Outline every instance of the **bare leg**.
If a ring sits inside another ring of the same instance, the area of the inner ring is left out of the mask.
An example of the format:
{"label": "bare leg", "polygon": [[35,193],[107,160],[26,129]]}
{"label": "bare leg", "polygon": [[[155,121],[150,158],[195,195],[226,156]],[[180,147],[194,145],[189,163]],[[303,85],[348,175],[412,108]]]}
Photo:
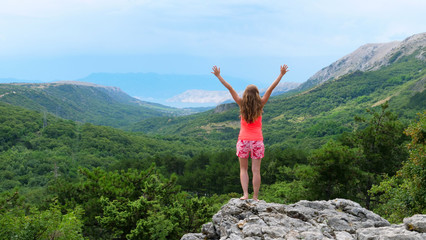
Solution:
{"label": "bare leg", "polygon": [[260,187],[261,181],[260,168],[262,159],[252,159],[252,169],[253,177],[252,181],[253,187],[253,199],[258,201],[258,195]]}
{"label": "bare leg", "polygon": [[244,195],[239,199],[244,200],[249,198],[248,189],[249,178],[248,173],[248,159],[246,158],[239,158],[240,168],[240,180]]}

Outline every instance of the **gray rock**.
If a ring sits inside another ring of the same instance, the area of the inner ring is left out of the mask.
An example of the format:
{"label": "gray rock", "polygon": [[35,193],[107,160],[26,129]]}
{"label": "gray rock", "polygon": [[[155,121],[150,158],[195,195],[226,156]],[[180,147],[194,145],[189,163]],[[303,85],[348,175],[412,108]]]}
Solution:
{"label": "gray rock", "polygon": [[203,240],[207,237],[204,234],[200,233],[187,233],[189,234],[185,234],[181,239],[182,240]]}
{"label": "gray rock", "polygon": [[273,226],[271,227],[267,226],[262,228],[262,236],[266,236],[265,235],[274,239],[279,238],[283,238],[286,234],[287,233],[285,228],[277,227],[278,226]]}
{"label": "gray rock", "polygon": [[241,236],[234,233],[231,233],[229,237],[226,239],[231,240],[242,240],[243,238]]}
{"label": "gray rock", "polygon": [[322,240],[331,239],[329,238],[324,236],[321,232],[313,231],[306,231],[308,232],[303,232],[300,234],[301,238],[301,239],[308,240]]}
{"label": "gray rock", "polygon": [[262,236],[262,227],[257,225],[256,225],[249,224],[245,225],[242,231],[244,237],[249,237]]}
{"label": "gray rock", "polygon": [[418,214],[408,218],[404,218],[403,223],[404,221],[405,228],[408,230],[413,230],[422,233],[426,233],[426,215],[420,215]]}
{"label": "gray rock", "polygon": [[350,222],[347,218],[337,217],[332,217],[328,219],[328,224],[332,230],[333,229],[335,231],[345,231],[351,233],[355,233],[355,231],[353,227],[351,226]]}
{"label": "gray rock", "polygon": [[202,226],[202,232],[207,238],[212,239],[216,238],[218,237],[213,223],[211,222],[207,223]]}
{"label": "gray rock", "polygon": [[337,199],[326,201],[302,201],[289,205],[278,204],[260,201],[232,199],[227,203],[213,217],[211,222],[202,226],[202,234],[185,234],[181,240],[197,240],[201,239],[212,240],[222,240],[241,239],[248,240],[305,239],[315,240],[320,239],[325,240],[329,239],[350,240],[357,239],[380,240],[391,239],[395,240],[414,239],[426,239],[425,226],[426,215],[417,215],[404,220],[405,225],[390,225],[388,221],[376,214],[362,207],[358,203],[344,199]]}
{"label": "gray rock", "polygon": [[392,226],[390,227],[368,228],[361,229],[357,230],[356,235],[356,239],[359,240],[422,240],[426,239],[420,234],[419,233],[406,230],[403,226]]}
{"label": "gray rock", "polygon": [[353,240],[355,239],[354,236],[346,232],[342,231],[343,232],[338,231],[336,232],[335,233],[335,239],[344,240]]}

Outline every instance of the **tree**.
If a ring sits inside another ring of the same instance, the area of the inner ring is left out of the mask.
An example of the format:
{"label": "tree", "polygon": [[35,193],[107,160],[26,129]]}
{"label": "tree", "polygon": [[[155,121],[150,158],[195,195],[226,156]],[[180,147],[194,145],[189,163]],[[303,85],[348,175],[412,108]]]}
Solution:
{"label": "tree", "polygon": [[368,192],[374,184],[378,184],[383,178],[383,176],[390,176],[394,175],[408,155],[403,143],[406,139],[403,133],[403,125],[398,119],[396,115],[388,110],[388,102],[380,106],[380,111],[366,109],[370,115],[369,119],[358,117],[355,118],[357,122],[366,125],[364,128],[356,130],[353,134],[347,134],[342,140],[344,145],[347,145],[353,148],[361,149],[362,157],[358,163],[358,166],[362,173],[358,178],[360,183],[358,188],[363,198],[364,205],[368,209],[370,208],[371,200]]}
{"label": "tree", "polygon": [[426,213],[426,150],[425,146],[426,128],[426,111],[419,115],[419,120],[413,123],[405,130],[405,134],[411,137],[411,142],[407,144],[409,154],[409,158],[403,165],[396,175],[386,179],[371,189],[370,193],[377,202],[374,210],[383,216],[387,218],[392,222],[401,222],[404,217],[419,213]]}
{"label": "tree", "polygon": [[362,169],[375,174],[383,174],[393,175],[401,166],[402,160],[407,158],[407,153],[405,150],[403,143],[405,139],[403,132],[403,124],[398,119],[396,115],[388,110],[388,102],[380,106],[382,111],[378,112],[368,109],[366,110],[372,117],[368,120],[358,117],[356,119],[357,121],[367,123],[366,128],[357,131],[355,135],[357,144],[362,150],[366,160],[362,164]]}
{"label": "tree", "polygon": [[345,198],[356,199],[357,197],[357,187],[359,183],[359,177],[365,173],[360,170],[359,165],[361,154],[359,149],[344,146],[340,143],[332,140],[319,149],[313,152],[309,158],[310,163],[314,169],[309,188],[317,199],[331,199],[339,197]]}

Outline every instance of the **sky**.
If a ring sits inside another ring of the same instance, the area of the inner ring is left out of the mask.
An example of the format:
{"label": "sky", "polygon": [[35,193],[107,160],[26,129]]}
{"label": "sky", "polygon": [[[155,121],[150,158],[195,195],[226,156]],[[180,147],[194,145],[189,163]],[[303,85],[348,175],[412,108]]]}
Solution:
{"label": "sky", "polygon": [[[211,81],[216,81],[210,73],[213,65],[218,65],[224,77],[231,79],[243,79],[265,89],[279,74],[279,65],[288,64],[290,71],[282,81],[303,82],[322,68],[368,43],[400,41],[414,34],[426,32],[426,0],[359,0],[355,1],[325,0],[276,1],[232,0],[151,0],[0,0],[0,78],[14,78],[46,82],[60,80],[76,80],[84,78],[93,73],[153,73],[169,75],[206,75],[210,75]],[[215,89],[192,89],[190,85],[184,87],[189,90],[219,91],[223,94],[223,88],[219,83]],[[153,96],[132,94],[140,98],[156,100],[156,89],[152,89]],[[170,81],[165,88],[174,88],[176,84],[185,85],[185,81],[177,82]],[[171,95],[169,99],[180,99]]]}

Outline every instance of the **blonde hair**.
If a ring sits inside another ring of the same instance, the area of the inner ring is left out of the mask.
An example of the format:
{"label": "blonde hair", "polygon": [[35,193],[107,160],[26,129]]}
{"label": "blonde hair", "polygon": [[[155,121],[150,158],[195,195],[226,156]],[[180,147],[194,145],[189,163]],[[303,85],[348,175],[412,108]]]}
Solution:
{"label": "blonde hair", "polygon": [[248,123],[252,123],[259,117],[260,117],[263,111],[263,108],[258,88],[254,85],[248,85],[245,90],[243,94],[242,101],[240,108],[240,112],[243,119]]}

